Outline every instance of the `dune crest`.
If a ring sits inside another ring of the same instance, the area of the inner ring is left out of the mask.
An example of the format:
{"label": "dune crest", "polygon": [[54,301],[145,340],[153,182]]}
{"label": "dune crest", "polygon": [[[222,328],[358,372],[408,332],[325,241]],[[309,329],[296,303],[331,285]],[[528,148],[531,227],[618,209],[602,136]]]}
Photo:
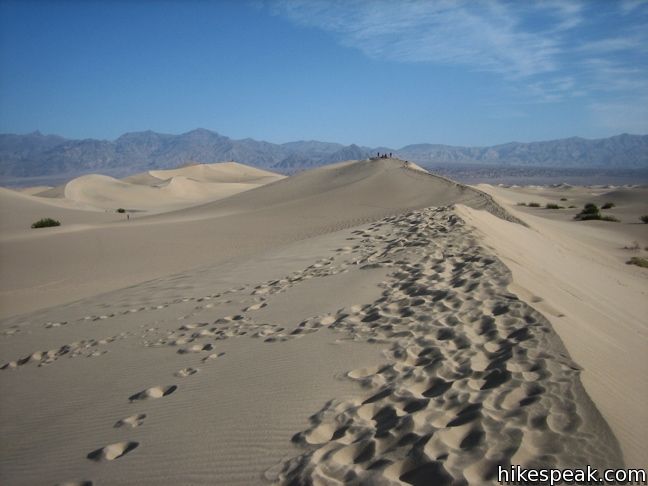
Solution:
{"label": "dune crest", "polygon": [[[587,301],[568,283],[578,271],[590,276],[591,307],[610,300],[596,282],[602,274],[582,259],[567,256],[569,247],[582,251],[593,242],[562,242],[564,249],[543,236],[580,223],[560,220],[552,231],[538,221],[539,214],[570,215],[535,206],[517,210],[481,191],[435,175],[397,159],[347,161],[298,174],[214,201],[70,230],[65,226],[0,240],[2,311],[11,316],[0,320],[0,376],[4,389],[0,429],[6,454],[0,455],[0,468],[10,484],[75,481],[141,484],[153,479],[157,484],[214,483],[249,485],[270,481],[281,484],[495,484],[498,465],[532,468],[613,467],[639,462],[644,452],[626,452],[641,440],[642,392],[632,390],[632,367],[613,383],[619,359],[629,363],[641,353],[643,327],[628,321],[641,320],[641,291],[614,294],[599,318],[622,326],[602,326],[582,304]],[[159,179],[148,172],[128,181],[93,175],[68,186],[70,195],[79,199],[94,197],[91,186],[112,187],[112,195],[163,193],[190,198],[209,185],[246,185],[250,182],[218,182],[209,167],[188,166]],[[533,291],[513,278],[521,263],[552,288]],[[599,394],[607,389],[632,400],[608,413],[615,399]],[[17,206],[39,198],[16,193],[7,195]],[[589,237],[603,234],[600,225],[578,225]],[[621,268],[609,256],[601,259],[625,283]],[[553,297],[563,292],[578,297],[567,307]],[[553,189],[551,196],[574,198],[574,189]],[[25,432],[38,423],[38,440],[25,440]],[[637,217],[620,201],[616,215]],[[633,350],[629,355],[604,349],[607,344]],[[573,347],[576,325],[587,335]],[[546,253],[534,246],[539,241],[552,248]],[[591,240],[601,245],[609,236]],[[192,178],[214,177],[205,183]]]}
{"label": "dune crest", "polygon": [[177,169],[163,170],[154,170],[120,179],[98,174],[91,174],[78,177],[61,186],[32,194],[44,200],[61,200],[87,208],[113,211],[119,208],[137,211],[154,212],[163,212],[228,197],[239,192],[246,191],[283,178],[281,175],[232,162],[189,165]]}

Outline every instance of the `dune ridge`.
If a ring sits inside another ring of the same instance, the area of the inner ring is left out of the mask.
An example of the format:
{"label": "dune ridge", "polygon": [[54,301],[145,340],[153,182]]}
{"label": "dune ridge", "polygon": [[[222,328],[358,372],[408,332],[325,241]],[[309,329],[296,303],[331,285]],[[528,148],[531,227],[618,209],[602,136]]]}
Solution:
{"label": "dune ridge", "polygon": [[[648,361],[643,358],[648,341],[646,288],[648,277],[644,271],[625,264],[629,257],[648,245],[648,225],[636,224],[638,216],[648,210],[642,188],[618,190],[572,188],[562,192],[572,202],[594,202],[600,205],[608,201],[616,202],[616,207],[608,211],[621,219],[622,223],[588,222],[574,222],[573,214],[561,215],[527,209],[523,212],[515,205],[518,199],[528,200],[527,189],[523,191],[483,186],[511,212],[528,222],[527,228],[510,224],[466,207],[460,207],[459,213],[478,233],[480,239],[494,249],[513,274],[512,289],[547,317],[574,359],[584,368],[582,378],[584,386],[619,439],[628,467],[645,467],[648,455],[641,445],[648,429],[644,404],[648,399]],[[547,201],[557,201],[549,189],[531,191],[545,197]],[[626,250],[635,240],[638,250]]]}
{"label": "dune ridge", "polygon": [[[537,222],[497,197],[434,175],[396,159],[349,161],[285,178],[205,204],[67,231],[55,229],[0,241],[3,268],[2,303],[13,315],[0,320],[0,382],[5,390],[0,413],[0,471],[7,484],[332,484],[496,484],[497,465],[532,467],[620,467],[641,457],[628,452],[641,430],[629,434],[625,427],[646,416],[635,405],[618,408],[630,415],[625,423],[607,409],[613,402],[588,391],[589,371],[605,372],[581,354],[550,305],[519,282],[514,260],[529,258],[530,270],[543,260],[512,254],[505,245],[529,251]],[[624,336],[641,346],[641,328],[624,327]],[[193,185],[190,176],[175,174],[162,184]],[[596,322],[586,342],[597,346],[601,329]],[[137,175],[146,188],[152,174]],[[546,277],[560,291],[565,282]],[[38,441],[29,433],[38,424]],[[622,390],[633,382],[620,380]]]}
{"label": "dune ridge", "polygon": [[[299,240],[337,231],[412,209],[450,204],[460,202],[475,208],[484,208],[506,218],[506,213],[482,192],[420,171],[408,169],[404,161],[382,159],[377,161],[350,161],[305,172],[215,201],[159,214],[145,215],[133,214],[129,221],[92,225],[70,232],[64,225],[57,231],[25,231],[18,237],[7,238],[0,245],[0,259],[6,262],[6,271],[15,278],[0,282],[0,310],[6,316],[20,311],[70,301],[192,268],[223,262]],[[42,287],[45,282],[57,282],[55,286]],[[24,272],[25,268],[38,268],[38,272]],[[65,268],[65,280],[60,277],[60,268]],[[153,248],[146,242],[155,242]],[[55,252],[56,261],[50,257]]]}
{"label": "dune ridge", "polygon": [[[19,404],[34,397],[44,379],[54,385],[77,375],[81,388],[74,393],[64,386],[51,391],[54,406],[37,412],[45,426],[37,443],[5,442],[2,467],[8,479],[48,478],[50,482],[80,480],[134,484],[214,483],[251,484],[350,480],[416,485],[425,478],[443,484],[460,481],[478,485],[493,483],[496,463],[567,467],[583,463],[617,467],[624,463],[615,438],[580,384],[580,367],[571,360],[547,319],[509,291],[510,271],[492,254],[483,248],[451,207],[410,211],[368,224],[299,242],[251,260],[185,272],[83,301],[3,321],[1,328],[14,331],[0,340],[1,355],[14,357],[2,366],[0,378],[15,393],[4,409],[3,436],[14,437],[29,418]],[[58,459],[33,463],[34,453],[56,449]],[[86,378],[100,371],[115,384],[110,389]],[[51,353],[43,350],[54,341],[69,344]],[[80,414],[74,400],[88,402]],[[296,314],[294,302],[306,303]],[[24,387],[27,373],[33,386]]]}
{"label": "dune ridge", "polygon": [[232,162],[209,164],[190,164],[177,169],[161,170],[153,170],[119,179],[104,175],[91,174],[78,177],[61,186],[34,193],[38,198],[61,199],[94,208],[114,210],[118,208],[152,212],[163,212],[203,202],[216,200],[281,179],[281,175]]}

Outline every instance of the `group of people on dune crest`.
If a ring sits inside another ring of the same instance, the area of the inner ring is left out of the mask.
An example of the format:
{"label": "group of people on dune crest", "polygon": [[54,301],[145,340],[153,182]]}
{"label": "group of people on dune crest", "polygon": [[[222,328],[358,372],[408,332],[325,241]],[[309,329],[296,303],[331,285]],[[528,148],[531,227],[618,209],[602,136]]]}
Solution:
{"label": "group of people on dune crest", "polygon": [[377,154],[376,158],[380,159],[381,158],[385,159],[390,158],[392,158],[392,153],[390,152],[389,154],[385,153],[381,154],[380,152],[377,152]]}

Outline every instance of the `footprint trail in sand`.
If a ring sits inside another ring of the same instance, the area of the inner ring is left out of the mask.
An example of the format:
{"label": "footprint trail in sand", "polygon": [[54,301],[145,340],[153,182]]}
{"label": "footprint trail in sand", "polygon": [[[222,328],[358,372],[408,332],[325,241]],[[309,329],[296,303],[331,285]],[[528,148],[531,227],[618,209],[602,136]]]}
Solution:
{"label": "footprint trail in sand", "polygon": [[[579,370],[544,316],[509,292],[510,272],[497,258],[481,247],[452,208],[431,208],[386,218],[350,232],[346,245],[329,251],[328,255],[282,277],[199,296],[177,295],[186,280],[173,278],[147,284],[168,294],[157,302],[123,301],[119,307],[105,303],[97,306],[97,313],[62,319],[49,318],[40,324],[49,333],[62,332],[74,326],[116,326],[110,338],[82,340],[47,352],[36,351],[3,364],[2,371],[19,373],[25,364],[49,365],[60,359],[99,354],[122,341],[138,340],[145,350],[168,353],[183,362],[171,376],[183,379],[182,387],[172,384],[150,386],[128,396],[132,414],[113,423],[114,428],[133,433],[151,426],[155,415],[141,407],[174,400],[192,380],[199,379],[227,356],[219,347],[222,340],[254,338],[275,347],[327,328],[345,342],[359,341],[381,344],[385,360],[372,366],[347,371],[345,379],[358,383],[357,397],[348,401],[331,397],[292,438],[296,454],[265,473],[266,479],[280,484],[343,483],[372,484],[485,484],[496,480],[497,465],[519,464],[528,467],[618,466],[623,463],[616,441],[580,383]],[[317,281],[333,281],[356,272],[377,272],[380,278],[378,298],[289,322],[276,322],[273,311],[283,297]],[[85,456],[99,467],[126,456],[134,459],[147,444],[130,437],[92,451]],[[18,325],[1,338],[16,339],[23,327]]]}

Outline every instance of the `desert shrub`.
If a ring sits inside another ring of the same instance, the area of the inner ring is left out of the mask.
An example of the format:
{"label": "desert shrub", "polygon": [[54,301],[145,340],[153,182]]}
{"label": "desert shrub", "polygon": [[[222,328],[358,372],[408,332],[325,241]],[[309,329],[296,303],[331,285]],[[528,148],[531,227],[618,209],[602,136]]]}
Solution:
{"label": "desert shrub", "polygon": [[640,249],[640,246],[638,242],[637,241],[633,241],[632,243],[623,247],[623,249],[627,250],[631,250],[636,251]]}
{"label": "desert shrub", "polygon": [[644,215],[640,217],[640,219],[643,223],[648,224],[648,215]]}
{"label": "desert shrub", "polygon": [[561,201],[567,201],[567,198],[564,198],[564,197],[559,200]]}
{"label": "desert shrub", "polygon": [[526,202],[519,202],[518,201],[517,206],[525,206],[526,208],[527,204]]}
{"label": "desert shrub", "polygon": [[31,224],[31,228],[34,229],[38,228],[51,227],[60,226],[61,224],[60,222],[51,218],[43,218]]}
{"label": "desert shrub", "polygon": [[528,202],[528,207],[541,207],[541,205],[539,203],[535,202],[530,202],[529,204]]}
{"label": "desert shrub", "polygon": [[127,211],[123,208],[118,208],[116,211],[119,213],[124,213]]}
{"label": "desert shrub", "polygon": [[606,215],[602,215],[599,209],[594,203],[589,203],[584,206],[583,210],[573,218],[581,221],[594,220],[599,220],[613,222],[619,222],[619,219],[613,216]]}
{"label": "desert shrub", "polygon": [[600,220],[601,216],[599,208],[594,204],[588,203],[584,206],[583,210],[574,217],[574,219],[581,220]]}
{"label": "desert shrub", "polygon": [[632,257],[625,263],[635,265],[644,268],[648,268],[648,259],[642,257],[638,257],[634,256],[636,257]]}
{"label": "desert shrub", "polygon": [[600,208],[603,209],[611,209],[611,208],[615,207],[615,204],[611,202],[607,202]]}
{"label": "desert shrub", "polygon": [[569,208],[572,209],[576,208],[578,207],[574,205],[570,205]]}
{"label": "desert shrub", "polygon": [[579,213],[579,214],[575,216],[575,219],[582,221],[593,220],[599,220],[602,218],[601,217],[600,213],[592,214],[585,214]]}
{"label": "desert shrub", "polygon": [[619,222],[621,221],[617,218],[613,216],[607,215],[601,215],[600,220],[604,221],[613,222]]}
{"label": "desert shrub", "polygon": [[557,204],[549,203],[546,204],[546,209],[563,209],[564,207]]}

